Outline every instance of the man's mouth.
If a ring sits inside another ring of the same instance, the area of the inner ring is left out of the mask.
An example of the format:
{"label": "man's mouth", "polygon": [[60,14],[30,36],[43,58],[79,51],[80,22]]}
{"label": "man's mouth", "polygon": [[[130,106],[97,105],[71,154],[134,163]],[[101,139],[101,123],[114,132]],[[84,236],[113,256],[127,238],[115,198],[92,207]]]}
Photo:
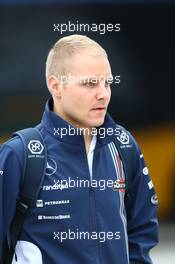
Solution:
{"label": "man's mouth", "polygon": [[100,111],[104,111],[105,109],[105,107],[97,107],[99,108],[94,108],[91,110]]}

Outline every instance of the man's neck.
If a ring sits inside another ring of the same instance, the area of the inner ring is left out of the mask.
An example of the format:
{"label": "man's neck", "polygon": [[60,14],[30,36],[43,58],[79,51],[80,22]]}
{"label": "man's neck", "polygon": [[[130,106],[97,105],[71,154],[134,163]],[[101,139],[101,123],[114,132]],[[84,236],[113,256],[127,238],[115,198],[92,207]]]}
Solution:
{"label": "man's neck", "polygon": [[[86,151],[87,154],[89,152],[89,148],[92,140],[92,136],[91,133],[87,133],[89,134],[85,133],[84,135],[84,139]],[[90,130],[89,132],[91,132]]]}

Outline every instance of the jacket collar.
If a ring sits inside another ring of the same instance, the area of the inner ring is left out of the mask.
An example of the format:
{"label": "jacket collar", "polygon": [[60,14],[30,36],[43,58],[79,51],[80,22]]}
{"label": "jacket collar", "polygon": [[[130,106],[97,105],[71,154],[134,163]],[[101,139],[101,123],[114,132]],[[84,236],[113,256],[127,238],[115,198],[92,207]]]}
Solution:
{"label": "jacket collar", "polygon": [[[58,115],[52,111],[53,107],[53,101],[51,97],[46,103],[45,110],[42,118],[41,123],[50,134],[51,134],[60,141],[65,142],[72,144],[79,145],[84,145],[84,140],[83,136],[80,132],[80,130],[69,123],[63,119]],[[107,113],[105,117],[104,124],[97,128],[97,141],[96,148],[114,141],[116,134],[117,125],[108,113]],[[94,132],[95,134],[95,129]]]}

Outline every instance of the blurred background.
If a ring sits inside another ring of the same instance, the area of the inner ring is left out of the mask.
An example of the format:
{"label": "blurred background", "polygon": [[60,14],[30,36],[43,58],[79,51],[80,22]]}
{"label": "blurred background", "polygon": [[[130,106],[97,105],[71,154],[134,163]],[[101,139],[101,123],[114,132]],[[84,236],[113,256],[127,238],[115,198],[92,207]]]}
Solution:
{"label": "blurred background", "polygon": [[[41,118],[45,103],[49,95],[45,81],[45,61],[49,50],[58,38],[74,33],[87,35],[100,43],[107,51],[114,76],[120,76],[120,84],[112,84],[112,99],[109,108],[109,112],[115,120],[131,131],[137,140],[143,152],[158,195],[159,202],[160,244],[152,253],[155,264],[174,263],[175,257],[173,250],[175,246],[175,211],[174,200],[175,178],[175,109],[174,105],[175,97],[174,89],[175,67],[175,1],[162,0],[129,0],[107,0],[70,1],[38,0],[34,1],[16,0],[0,0],[0,143],[4,142],[14,131],[22,128],[36,125]],[[120,24],[120,31],[89,30],[81,31],[77,28],[80,23],[89,25],[96,24]],[[55,29],[58,24],[68,24],[72,23],[77,26],[74,31],[73,26],[63,33]]]}

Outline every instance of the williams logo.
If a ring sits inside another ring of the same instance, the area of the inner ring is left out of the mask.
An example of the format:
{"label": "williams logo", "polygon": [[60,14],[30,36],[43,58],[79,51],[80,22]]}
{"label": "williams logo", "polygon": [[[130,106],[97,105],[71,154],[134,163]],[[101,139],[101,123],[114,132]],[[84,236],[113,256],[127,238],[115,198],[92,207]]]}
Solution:
{"label": "williams logo", "polygon": [[124,178],[120,178],[120,179],[115,180],[113,184],[113,190],[116,191],[125,192],[125,187],[126,187],[125,183],[125,179]]}
{"label": "williams logo", "polygon": [[122,130],[122,131],[118,137],[117,138],[121,143],[125,145],[125,144],[129,144],[129,137],[126,132]]}
{"label": "williams logo", "polygon": [[41,154],[44,148],[40,141],[36,140],[30,140],[29,145],[28,143],[28,148],[32,154],[36,155],[37,154]]}

